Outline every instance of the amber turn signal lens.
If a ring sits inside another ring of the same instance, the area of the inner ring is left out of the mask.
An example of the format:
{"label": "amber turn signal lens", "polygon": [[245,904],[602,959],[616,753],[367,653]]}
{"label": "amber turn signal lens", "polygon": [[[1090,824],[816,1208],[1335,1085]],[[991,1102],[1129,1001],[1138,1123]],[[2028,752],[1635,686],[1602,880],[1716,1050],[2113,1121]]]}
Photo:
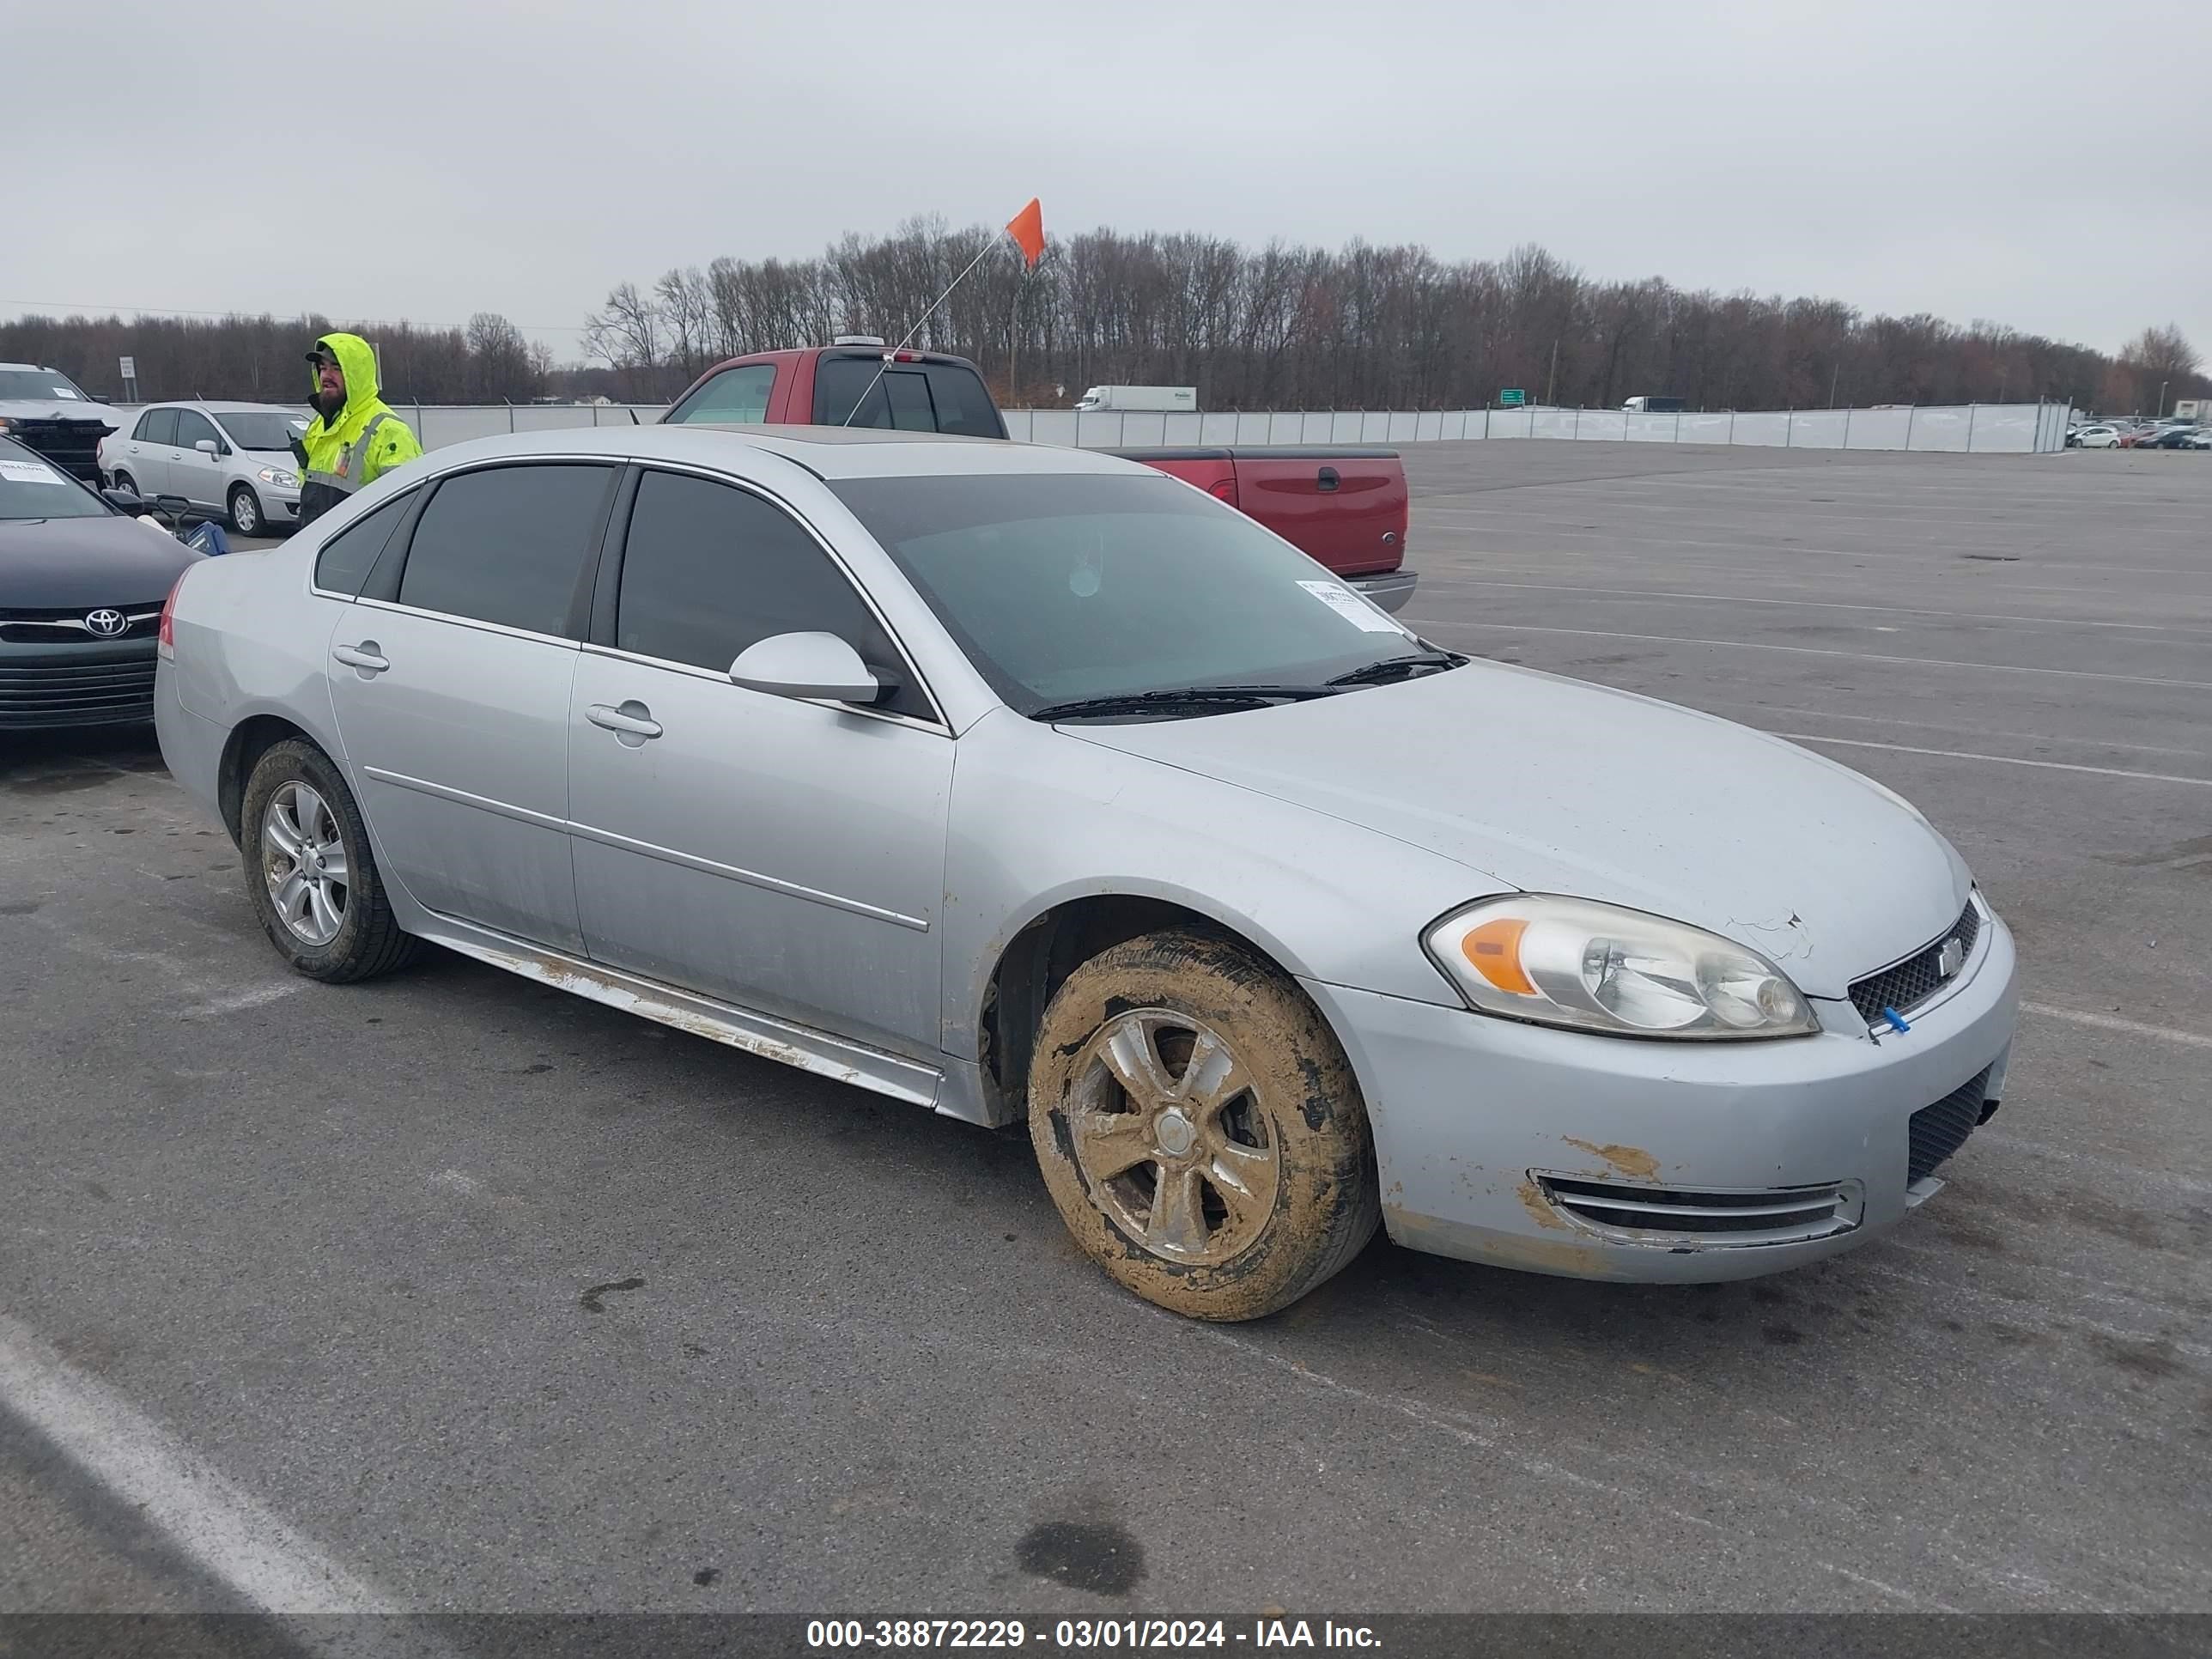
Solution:
{"label": "amber turn signal lens", "polygon": [[1507,917],[1488,921],[1466,933],[1462,941],[1462,950],[1470,964],[1489,983],[1499,989],[1517,995],[1535,995],[1536,988],[1519,964],[1519,944],[1529,924],[1524,918]]}

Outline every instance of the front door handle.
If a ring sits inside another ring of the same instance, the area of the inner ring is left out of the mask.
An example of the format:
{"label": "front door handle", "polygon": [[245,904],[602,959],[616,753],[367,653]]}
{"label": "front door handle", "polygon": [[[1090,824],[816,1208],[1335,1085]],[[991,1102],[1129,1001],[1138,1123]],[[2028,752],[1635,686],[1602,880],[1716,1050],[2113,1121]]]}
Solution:
{"label": "front door handle", "polygon": [[619,738],[641,741],[659,738],[664,732],[661,725],[650,718],[650,709],[639,701],[629,700],[617,708],[606,705],[592,705],[587,708],[586,717],[592,724],[617,733]]}
{"label": "front door handle", "polygon": [[366,641],[358,646],[337,645],[332,647],[331,653],[336,660],[370,675],[388,670],[391,665],[388,660],[380,654],[379,647],[374,641]]}

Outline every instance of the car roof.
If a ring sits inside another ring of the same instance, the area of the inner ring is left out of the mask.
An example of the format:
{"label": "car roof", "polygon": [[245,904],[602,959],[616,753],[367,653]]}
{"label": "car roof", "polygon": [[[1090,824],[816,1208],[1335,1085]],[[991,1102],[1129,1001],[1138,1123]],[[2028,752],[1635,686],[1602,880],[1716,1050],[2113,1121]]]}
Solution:
{"label": "car roof", "polygon": [[1128,474],[1161,476],[1152,469],[1093,452],[1000,440],[872,428],[753,424],[688,423],[674,425],[604,426],[495,435],[434,451],[437,468],[498,459],[558,455],[674,461],[714,467],[740,466],[748,453],[765,453],[793,463],[824,479],[954,474]]}
{"label": "car roof", "polygon": [[304,399],[301,405],[287,405],[258,402],[197,399],[176,399],[149,403],[141,406],[142,410],[170,408],[190,409],[218,414],[232,413],[265,412],[306,417],[304,414]]}

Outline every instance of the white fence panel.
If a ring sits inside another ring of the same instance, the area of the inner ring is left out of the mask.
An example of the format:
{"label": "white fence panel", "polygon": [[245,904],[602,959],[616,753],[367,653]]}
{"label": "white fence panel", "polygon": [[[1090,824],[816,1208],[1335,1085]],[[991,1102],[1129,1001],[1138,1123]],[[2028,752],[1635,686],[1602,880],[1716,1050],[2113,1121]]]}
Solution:
{"label": "white fence panel", "polygon": [[1304,415],[1294,412],[1277,411],[1267,416],[1267,428],[1265,437],[1257,441],[1277,445],[1295,444],[1304,441]]}
{"label": "white fence panel", "polygon": [[1785,411],[1742,411],[1734,414],[1732,431],[1728,441],[1739,446],[1784,447],[1790,440],[1790,418]]}
{"label": "white fence panel", "polygon": [[1010,439],[1016,441],[1031,441],[1034,412],[1028,410],[1004,410],[1002,413]]}
{"label": "white fence panel", "polygon": [[2033,405],[1991,405],[1977,409],[1972,426],[1971,449],[1975,453],[2026,453],[2034,449],[2038,410]]}
{"label": "white fence panel", "polygon": [[1438,441],[1443,436],[1443,423],[1447,417],[1442,411],[1421,412],[1415,416],[1415,427],[1411,441],[1416,442]]}
{"label": "white fence panel", "polygon": [[1971,407],[1925,407],[1914,410],[1910,448],[1917,452],[1964,453],[1969,448],[1969,441],[1975,416]]}
{"label": "white fence panel", "polygon": [[1673,441],[1682,443],[1724,445],[1729,442],[1735,417],[1730,412],[1684,413],[1676,418]]}
{"label": "white fence panel", "polygon": [[446,407],[418,407],[410,423],[424,449],[443,447],[484,437],[504,434],[509,430],[507,408]]}
{"label": "white fence panel", "polygon": [[1484,417],[1485,435],[1492,438],[1529,438],[1540,435],[1535,426],[1535,412],[1526,409],[1488,410]]}
{"label": "white fence panel", "polygon": [[1356,444],[1361,441],[1364,423],[1370,417],[1358,411],[1337,411],[1327,416],[1326,441],[1334,444]]}
{"label": "white fence panel", "polygon": [[1077,446],[1086,448],[1108,448],[1121,447],[1124,416],[1120,411],[1081,411],[1078,416]]}
{"label": "white fence panel", "polygon": [[1869,409],[1850,411],[1850,422],[1847,447],[1852,449],[1901,450],[1906,447],[1912,422],[1913,411],[1903,409]]}
{"label": "white fence panel", "polygon": [[512,429],[520,432],[554,430],[594,427],[593,410],[588,407],[548,406],[518,406],[510,410]]}
{"label": "white fence panel", "polygon": [[1237,445],[1263,445],[1270,441],[1273,416],[1269,413],[1246,411],[1238,413],[1232,441]]}
{"label": "white fence panel", "polygon": [[1529,437],[1572,441],[1578,424],[1576,411],[1552,410],[1531,411]]}
{"label": "white fence panel", "polygon": [[1238,441],[1238,426],[1242,416],[1234,413],[1207,413],[1200,416],[1200,434],[1198,442],[1208,446],[1234,446]]}
{"label": "white fence panel", "polygon": [[1676,432],[1680,417],[1674,414],[1657,414],[1641,412],[1628,412],[1625,416],[1625,441],[1638,442],[1672,442],[1676,441]]}
{"label": "white fence panel", "polygon": [[1116,447],[1162,447],[1166,441],[1165,429],[1166,415],[1163,412],[1131,411],[1122,414],[1122,427]]}
{"label": "white fence panel", "polygon": [[601,426],[642,424],[656,424],[672,406],[667,404],[647,404],[629,405],[611,404],[607,405],[588,405],[593,419],[588,423]]}
{"label": "white fence panel", "polygon": [[1844,447],[1850,416],[1849,411],[1838,410],[1797,411],[1790,423],[1790,441],[1791,447],[1832,449]]}
{"label": "white fence panel", "polygon": [[1196,412],[1172,412],[1164,415],[1163,444],[1182,447],[1194,446],[1201,442],[1202,416]]}
{"label": "white fence panel", "polygon": [[1350,441],[1360,444],[1379,445],[1388,441],[1393,417],[1388,411],[1364,411],[1360,416],[1356,434]]}
{"label": "white fence panel", "polygon": [[1326,411],[1306,411],[1299,416],[1299,435],[1294,441],[1304,444],[1323,444],[1334,441],[1334,413]]}
{"label": "white fence panel", "polygon": [[1450,411],[1444,416],[1441,436],[1449,439],[1462,441],[1484,437],[1486,433],[1481,412],[1473,411]]}
{"label": "white fence panel", "polygon": [[1585,410],[1577,412],[1574,434],[1578,440],[1623,441],[1626,437],[1626,414],[1618,410]]}
{"label": "white fence panel", "polygon": [[1073,411],[1040,410],[1034,413],[1031,419],[1031,441],[1060,447],[1074,447],[1078,444],[1081,416]]}

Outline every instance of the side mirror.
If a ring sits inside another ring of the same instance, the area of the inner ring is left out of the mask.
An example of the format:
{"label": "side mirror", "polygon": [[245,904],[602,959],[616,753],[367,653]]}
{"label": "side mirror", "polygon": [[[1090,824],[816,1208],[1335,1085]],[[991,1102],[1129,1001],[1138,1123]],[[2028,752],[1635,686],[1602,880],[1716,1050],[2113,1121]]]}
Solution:
{"label": "side mirror", "polygon": [[887,688],[867,667],[852,646],[836,635],[823,632],[794,632],[768,637],[750,646],[733,661],[728,674],[732,683],[750,690],[795,699],[819,699],[866,704],[874,702]]}
{"label": "side mirror", "polygon": [[217,454],[217,441],[210,439],[204,439],[196,441],[192,447],[198,452],[213,458]]}
{"label": "side mirror", "polygon": [[101,498],[118,510],[129,514],[135,515],[144,511],[149,504],[135,492],[119,488],[107,488],[100,490]]}

